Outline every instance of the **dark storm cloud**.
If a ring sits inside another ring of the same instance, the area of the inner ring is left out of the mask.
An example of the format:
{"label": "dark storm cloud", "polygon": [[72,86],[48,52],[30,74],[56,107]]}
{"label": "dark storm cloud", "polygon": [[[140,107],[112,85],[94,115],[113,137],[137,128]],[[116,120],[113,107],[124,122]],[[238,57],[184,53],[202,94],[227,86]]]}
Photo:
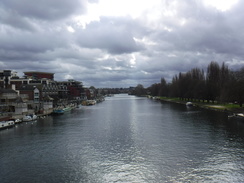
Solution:
{"label": "dark storm cloud", "polygon": [[[37,32],[31,33],[33,32],[24,32],[13,30],[8,30],[10,31],[5,31],[1,32],[0,43],[0,61],[6,61],[10,62],[21,61],[27,61],[31,62],[40,60],[40,54],[48,54],[48,52],[54,52],[56,49],[61,48],[66,48],[68,47],[67,42],[67,38],[66,34],[62,33],[57,34],[57,32],[49,31],[44,31],[42,30]],[[51,57],[47,58],[47,60],[53,59],[59,55],[54,55]],[[45,62],[45,60],[41,61]]]}
{"label": "dark storm cloud", "polygon": [[[177,63],[176,60],[181,60],[182,63],[186,63],[188,68],[198,62],[198,66],[204,66],[212,60],[219,59],[215,61],[221,62],[237,58],[243,60],[243,31],[243,14],[239,5],[230,11],[224,12],[220,12],[213,8],[207,8],[202,5],[202,3],[197,3],[190,5],[181,1],[179,10],[177,11],[179,15],[178,19],[184,19],[185,24],[181,25],[179,21],[172,17],[163,20],[164,25],[171,30],[170,31],[166,30],[156,31],[150,36],[158,44],[154,47],[161,55],[161,57],[168,55],[175,55],[173,62],[171,58],[164,57],[163,63],[170,62],[173,67],[177,69],[177,65],[172,63]],[[179,71],[183,71],[180,68]],[[150,53],[150,51],[146,53]]]}
{"label": "dark storm cloud", "polygon": [[136,26],[136,21],[134,27],[132,27],[133,22],[132,21],[129,17],[119,18],[110,18],[102,17],[100,21],[96,21],[89,24],[86,28],[86,29],[79,30],[77,33],[78,40],[77,41],[78,43],[81,47],[96,48],[102,49],[107,51],[112,54],[117,54],[130,53],[139,51],[143,49],[142,45],[136,43],[134,39],[133,38],[133,30]]}
{"label": "dark storm cloud", "polygon": [[1,0],[0,4],[2,8],[14,12],[16,16],[28,17],[30,18],[46,20],[48,21],[53,20],[57,20],[65,18],[70,15],[74,14],[74,12],[78,13],[78,10],[80,14],[85,12],[85,4],[84,6],[85,1],[75,0],[42,0],[37,2],[37,3],[32,0],[23,0],[19,1],[13,0]]}
{"label": "dark storm cloud", "polygon": [[133,17],[129,15],[119,16],[100,16],[96,18],[86,17],[89,8],[88,4],[96,5],[103,0],[48,0],[38,1],[24,0],[20,1],[12,0],[1,0],[0,5],[0,68],[5,69],[12,69],[18,71],[21,76],[23,71],[32,70],[54,72],[56,80],[64,80],[70,78],[82,81],[86,84],[98,87],[121,87],[141,84],[148,86],[156,82],[160,82],[161,77],[166,78],[169,82],[174,75],[180,72],[186,72],[192,68],[197,67],[205,69],[212,60],[220,63],[225,62],[234,69],[240,68],[244,64],[243,45],[244,36],[243,29],[244,14],[242,9],[244,1],[240,1],[228,11],[222,12],[213,7],[205,6],[202,0],[186,0],[176,1],[168,0],[160,1],[162,5],[156,7],[159,12],[156,16],[150,16],[155,10],[148,10],[138,17]]}
{"label": "dark storm cloud", "polygon": [[[48,50],[51,50],[65,44],[62,43],[62,39],[58,38],[60,37],[52,34],[43,36],[41,34],[28,34],[30,33],[25,34],[24,33],[20,34],[16,33],[10,36],[2,37],[0,39],[0,47],[3,49],[9,50],[13,50],[17,52],[21,52],[24,51],[34,53],[40,52],[44,52]],[[49,41],[52,40],[52,42]]]}
{"label": "dark storm cloud", "polygon": [[11,10],[0,9],[1,17],[0,15],[0,20],[2,23],[2,27],[5,23],[5,26],[12,26],[19,29],[30,31],[35,31],[35,28],[33,24],[26,18],[19,16],[15,11]]}

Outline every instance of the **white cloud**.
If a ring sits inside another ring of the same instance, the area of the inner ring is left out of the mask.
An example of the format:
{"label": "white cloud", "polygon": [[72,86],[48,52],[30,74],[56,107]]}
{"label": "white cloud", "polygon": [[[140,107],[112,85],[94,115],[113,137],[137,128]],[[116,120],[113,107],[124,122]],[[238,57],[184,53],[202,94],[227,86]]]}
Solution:
{"label": "white cloud", "polygon": [[209,6],[212,6],[221,11],[226,11],[232,8],[232,6],[233,6],[239,1],[237,0],[204,0],[204,3]]}
{"label": "white cloud", "polygon": [[69,32],[74,33],[75,31],[73,27],[69,26],[68,25],[67,29]]}

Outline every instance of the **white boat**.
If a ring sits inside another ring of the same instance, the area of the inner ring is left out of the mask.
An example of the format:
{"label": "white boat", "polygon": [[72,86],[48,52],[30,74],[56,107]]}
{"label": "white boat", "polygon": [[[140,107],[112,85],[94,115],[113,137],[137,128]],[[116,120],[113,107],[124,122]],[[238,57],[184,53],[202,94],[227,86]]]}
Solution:
{"label": "white boat", "polygon": [[15,119],[14,123],[15,121],[15,124],[20,123],[23,121],[19,119]]}
{"label": "white boat", "polygon": [[187,101],[186,106],[190,106],[188,107],[193,106],[193,103],[192,102],[188,102]]}
{"label": "white boat", "polygon": [[14,121],[1,121],[0,124],[0,129],[3,129],[13,127],[15,125]]}
{"label": "white boat", "polygon": [[34,113],[33,115],[27,115],[23,117],[23,120],[24,122],[33,121],[37,119],[37,117]]}
{"label": "white boat", "polygon": [[239,113],[237,114],[236,115],[236,116],[241,118],[244,119],[244,114],[243,113]]}
{"label": "white boat", "polygon": [[242,113],[234,113],[233,115],[229,115],[228,118],[233,118],[237,119],[244,120],[244,114]]}
{"label": "white boat", "polygon": [[236,115],[235,113],[235,118],[239,119],[244,120],[244,114],[242,113],[237,113]]}

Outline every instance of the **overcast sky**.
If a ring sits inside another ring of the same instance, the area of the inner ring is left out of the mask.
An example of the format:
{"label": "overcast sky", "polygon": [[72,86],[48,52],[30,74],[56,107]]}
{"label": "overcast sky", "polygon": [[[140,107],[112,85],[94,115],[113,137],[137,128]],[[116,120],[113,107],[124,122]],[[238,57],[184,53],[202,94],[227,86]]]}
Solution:
{"label": "overcast sky", "polygon": [[207,65],[212,61],[216,61],[221,64],[225,62],[231,69],[237,69],[244,66],[244,1],[239,0],[41,0],[37,1],[29,0],[0,0],[0,70],[9,69],[17,71],[19,76],[23,76],[23,71],[36,71],[53,72],[56,80],[74,79],[83,82],[84,86],[107,87],[126,87],[141,84],[146,87],[159,82],[163,76],[169,83],[175,74],[188,71],[195,67],[206,69]]}

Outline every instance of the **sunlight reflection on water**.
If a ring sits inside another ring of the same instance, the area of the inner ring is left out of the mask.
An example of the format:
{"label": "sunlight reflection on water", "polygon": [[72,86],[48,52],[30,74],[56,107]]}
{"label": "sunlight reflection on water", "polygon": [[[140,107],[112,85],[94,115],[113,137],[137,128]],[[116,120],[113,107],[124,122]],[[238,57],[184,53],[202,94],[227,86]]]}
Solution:
{"label": "sunlight reflection on water", "polygon": [[161,182],[241,182],[244,178],[244,173],[243,126],[236,123],[230,124],[226,119],[226,114],[194,108],[190,110],[182,105],[157,102],[148,99],[125,95],[116,95],[97,105],[83,107],[65,115],[46,118],[32,124],[23,124],[7,131],[0,131],[1,156],[0,175],[1,182],[99,182],[133,182],[137,183],[148,182],[156,183]]}

